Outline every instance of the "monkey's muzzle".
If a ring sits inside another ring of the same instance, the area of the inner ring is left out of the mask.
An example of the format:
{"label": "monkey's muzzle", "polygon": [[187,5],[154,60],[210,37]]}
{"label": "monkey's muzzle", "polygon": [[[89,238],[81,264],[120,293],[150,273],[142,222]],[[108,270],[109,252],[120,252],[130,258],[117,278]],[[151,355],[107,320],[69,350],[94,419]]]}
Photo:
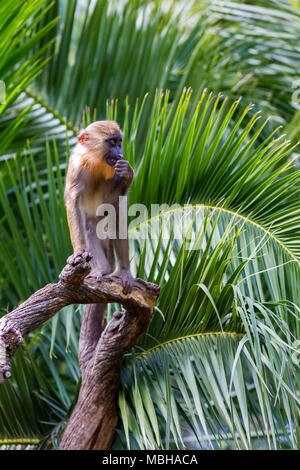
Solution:
{"label": "monkey's muzzle", "polygon": [[114,167],[119,160],[123,160],[124,158],[122,154],[117,154],[119,155],[113,154],[109,154],[106,161],[110,166]]}

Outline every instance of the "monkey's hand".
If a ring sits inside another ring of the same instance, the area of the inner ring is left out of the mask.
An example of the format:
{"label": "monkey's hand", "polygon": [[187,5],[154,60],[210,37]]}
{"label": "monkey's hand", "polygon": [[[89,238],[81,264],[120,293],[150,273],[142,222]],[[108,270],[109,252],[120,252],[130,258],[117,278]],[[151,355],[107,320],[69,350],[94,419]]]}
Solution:
{"label": "monkey's hand", "polygon": [[121,269],[117,269],[109,276],[114,277],[115,277],[121,280],[123,286],[123,290],[124,294],[129,294],[132,290],[134,281],[134,277],[131,274],[129,270]]}
{"label": "monkey's hand", "polygon": [[128,181],[130,184],[133,179],[134,173],[134,172],[128,161],[121,159],[119,159],[116,163],[114,169],[115,167],[115,175],[118,177]]}

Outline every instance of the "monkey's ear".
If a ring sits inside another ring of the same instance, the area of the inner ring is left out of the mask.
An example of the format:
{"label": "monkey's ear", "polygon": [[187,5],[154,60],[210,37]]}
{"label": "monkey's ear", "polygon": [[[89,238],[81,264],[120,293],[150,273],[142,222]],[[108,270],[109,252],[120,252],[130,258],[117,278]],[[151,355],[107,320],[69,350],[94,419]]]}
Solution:
{"label": "monkey's ear", "polygon": [[86,131],[82,131],[77,137],[77,138],[79,142],[79,143],[83,144],[84,143],[88,140],[88,135]]}

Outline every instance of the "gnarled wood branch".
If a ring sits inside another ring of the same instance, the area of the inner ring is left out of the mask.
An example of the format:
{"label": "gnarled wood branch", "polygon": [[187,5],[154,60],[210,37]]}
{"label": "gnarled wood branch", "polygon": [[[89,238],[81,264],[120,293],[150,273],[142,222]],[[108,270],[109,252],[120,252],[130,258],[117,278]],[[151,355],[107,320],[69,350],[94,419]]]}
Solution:
{"label": "gnarled wood branch", "polygon": [[131,294],[124,295],[120,280],[109,275],[100,282],[90,271],[89,263],[91,256],[85,250],[69,257],[66,265],[59,276],[60,280],[55,284],[49,284],[35,293],[17,308],[0,319],[0,383],[11,376],[10,363],[17,348],[22,344],[23,338],[58,312],[63,307],[70,304],[119,303],[124,306],[125,311],[117,311],[97,341],[93,338],[85,338],[94,348],[92,354],[87,355],[86,363],[81,364],[82,373],[82,384],[78,400],[63,436],[60,449],[108,449],[112,441],[117,421],[117,415],[116,396],[119,384],[121,365],[124,354],[134,346],[140,336],[148,327],[159,292],[160,287],[136,278]]}

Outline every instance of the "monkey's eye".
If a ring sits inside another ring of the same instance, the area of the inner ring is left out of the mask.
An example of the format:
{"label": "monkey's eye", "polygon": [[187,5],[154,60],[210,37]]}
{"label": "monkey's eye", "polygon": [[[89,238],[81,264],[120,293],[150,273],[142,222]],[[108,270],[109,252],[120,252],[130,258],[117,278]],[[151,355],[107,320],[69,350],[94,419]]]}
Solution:
{"label": "monkey's eye", "polygon": [[115,146],[116,145],[116,141],[114,140],[110,140],[110,144],[111,146]]}

